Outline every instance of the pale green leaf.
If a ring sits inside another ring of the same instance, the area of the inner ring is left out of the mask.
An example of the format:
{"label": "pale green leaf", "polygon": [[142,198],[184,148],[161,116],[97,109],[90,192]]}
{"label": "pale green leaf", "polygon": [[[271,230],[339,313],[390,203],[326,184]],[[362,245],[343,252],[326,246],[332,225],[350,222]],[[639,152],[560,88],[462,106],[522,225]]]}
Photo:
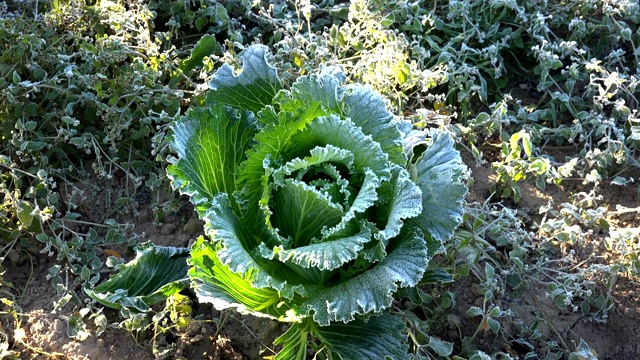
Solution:
{"label": "pale green leaf", "polygon": [[580,343],[578,344],[577,349],[568,356],[568,360],[598,360],[598,354],[592,349],[590,349],[589,345],[583,340],[585,339],[580,339]]}
{"label": "pale green leaf", "polygon": [[[245,208],[250,212],[258,212],[259,206],[258,202],[262,197],[262,193],[264,189],[263,179],[270,175],[265,167],[272,160],[278,160],[285,155],[282,155],[292,147],[292,136],[307,124],[295,121],[291,121],[285,116],[274,115],[269,112],[262,112],[260,115],[270,114],[275,117],[272,121],[258,132],[254,138],[256,145],[247,152],[247,160],[242,164],[238,170],[238,190],[242,192],[238,194],[245,203]],[[290,156],[287,160],[292,160]]]}
{"label": "pale green leaf", "polygon": [[522,138],[523,143],[523,147],[526,155],[530,158],[532,155],[533,149],[533,145],[531,141],[530,136],[527,134],[525,134]]}
{"label": "pale green leaf", "polygon": [[250,113],[240,111],[218,103],[210,108],[196,108],[192,109],[172,127],[174,137],[172,146],[178,155],[178,159],[172,159],[173,165],[168,167],[167,172],[172,181],[173,187],[190,196],[193,203],[197,205],[203,202],[208,202],[217,194],[221,192],[231,195],[236,189],[237,166],[246,158],[245,153],[256,130],[254,122]]}
{"label": "pale green leaf", "polygon": [[484,313],[482,309],[476,306],[472,306],[467,310],[466,315],[466,316],[471,317],[482,316]]}
{"label": "pale green leaf", "polygon": [[331,114],[342,115],[344,106],[342,102],[344,90],[340,84],[345,76],[336,68],[330,67],[324,69],[318,74],[313,74],[301,77],[294,83],[289,91],[281,92],[275,99],[281,110],[298,114],[298,116],[304,117],[312,119],[319,116],[325,116]]}
{"label": "pale green leaf", "polygon": [[428,346],[435,351],[438,355],[442,357],[446,357],[452,354],[453,350],[453,344],[445,341],[433,336],[428,337],[430,338]]}
{"label": "pale green leaf", "polygon": [[[270,265],[266,263],[259,263],[252,256],[250,252],[265,240],[259,238],[260,233],[256,232],[233,213],[227,194],[221,193],[211,202],[211,207],[204,215],[206,233],[220,246],[216,253],[216,258],[232,272],[244,277],[249,277],[253,288],[268,288],[275,289],[284,297],[289,299],[293,298],[294,292],[305,292],[304,288],[300,286],[291,286],[283,279],[287,278],[286,269],[281,265],[276,268],[277,273],[269,273],[264,267]],[[272,276],[276,274],[279,278]]]}
{"label": "pale green leaf", "polygon": [[[317,178],[308,183],[326,196],[331,202],[344,208],[347,207],[353,193],[349,188],[349,181],[343,178],[336,165],[341,164],[345,166],[349,172],[353,172],[353,154],[349,151],[330,145],[323,147],[318,147],[311,149],[309,156],[302,158],[295,158],[279,168],[272,171],[273,183],[282,187],[284,179],[288,177],[300,180],[306,175],[311,174]],[[261,203],[268,203],[268,194],[262,194],[267,197]],[[322,178],[324,177],[330,177],[332,181]]]}
{"label": "pale green leaf", "polygon": [[30,227],[34,219],[34,213],[33,215],[34,210],[33,206],[29,202],[21,200],[16,200],[16,214],[19,220],[24,227]]}
{"label": "pale green leaf", "polygon": [[467,168],[462,161],[459,153],[454,146],[454,140],[446,133],[437,131],[432,133],[432,142],[414,164],[410,166],[410,171],[414,181],[422,191],[423,212],[416,218],[416,223],[425,231],[429,233],[433,238],[441,242],[451,238],[455,229],[460,225],[464,211],[463,204],[467,189],[464,183],[464,175]]}
{"label": "pale green leaf", "polygon": [[296,158],[288,162],[280,168],[273,171],[273,176],[277,182],[281,182],[284,177],[290,175],[295,172],[301,170],[307,170],[313,166],[331,162],[336,163],[341,163],[351,170],[354,158],[353,154],[349,151],[332,145],[327,145],[323,147],[318,146],[310,150],[309,155],[303,158]]}
{"label": "pale green leaf", "polygon": [[380,181],[373,171],[368,168],[366,168],[363,182],[353,202],[346,213],[342,217],[341,222],[331,229],[323,230],[323,235],[326,237],[341,231],[347,226],[349,222],[356,218],[356,215],[364,213],[374,205],[378,199],[377,189],[380,187]]}
{"label": "pale green leaf", "polygon": [[282,349],[275,356],[274,360],[306,360],[307,358],[308,332],[301,330],[301,326],[298,324],[294,324],[283,334],[274,340],[274,346],[282,345]]}
{"label": "pale green leaf", "polygon": [[387,110],[384,99],[380,94],[365,86],[357,85],[342,87],[341,83],[346,78],[341,70],[335,67],[326,67],[318,75],[314,74],[299,78],[292,86],[289,92],[283,93],[276,99],[282,110],[299,113],[307,117],[327,116],[332,114],[349,120],[354,123],[367,135],[371,136],[375,142],[379,143],[382,149],[389,157],[390,161],[402,165],[406,164],[406,158],[402,146],[401,134],[398,129],[392,114]]}
{"label": "pale green leaf", "polygon": [[225,63],[214,75],[209,84],[210,90],[208,101],[224,103],[242,109],[257,112],[271,104],[274,97],[283,86],[277,75],[276,69],[269,64],[266,58],[269,51],[265,45],[252,45],[239,54],[242,64],[242,71],[237,75],[234,68]]}
{"label": "pale green leaf", "polygon": [[383,152],[379,144],[374,141],[371,136],[364,133],[357,125],[350,121],[341,119],[334,115],[326,117],[320,117],[311,122],[304,131],[300,133],[291,140],[301,146],[308,146],[310,149],[316,146],[323,146],[330,144],[339,148],[348,150],[353,153],[355,171],[363,175],[366,168],[371,169],[380,180],[388,180],[390,177],[390,173],[387,154]]}
{"label": "pale green leaf", "polygon": [[416,217],[422,212],[422,193],[419,187],[411,180],[408,171],[396,165],[392,167],[392,177],[389,182],[385,182],[380,189],[382,204],[380,207],[378,223],[381,227],[384,223],[384,230],[380,231],[376,236],[386,246],[389,240],[400,234],[402,228],[404,224],[404,220]]}
{"label": "pale green leaf", "polygon": [[390,162],[404,166],[407,161],[403,148],[402,138],[396,122],[391,114],[386,108],[384,98],[380,94],[365,86],[359,85],[351,85],[347,87],[347,95],[345,95],[344,102],[347,106],[347,112],[345,115],[366,134],[371,136],[375,142],[379,143],[383,150],[388,156]]}

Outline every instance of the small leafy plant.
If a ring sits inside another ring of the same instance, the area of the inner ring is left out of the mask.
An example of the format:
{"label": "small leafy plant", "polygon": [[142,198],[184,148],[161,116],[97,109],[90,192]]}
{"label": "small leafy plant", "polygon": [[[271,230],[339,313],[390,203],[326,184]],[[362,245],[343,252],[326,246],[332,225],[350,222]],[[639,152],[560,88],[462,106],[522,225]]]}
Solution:
{"label": "small leafy plant", "polygon": [[[310,336],[320,342],[315,350],[344,359],[383,358],[409,359],[406,324],[399,318],[385,313],[398,289],[419,285],[431,260],[462,221],[465,167],[446,132],[419,132],[398,121],[386,110],[383,97],[369,88],[359,85],[342,86],[343,75],[337,68],[326,68],[318,74],[301,77],[285,91],[275,69],[267,63],[267,47],[254,45],[240,54],[244,66],[240,74],[228,64],[219,69],[209,84],[211,89],[203,106],[195,106],[173,126],[175,158],[168,170],[174,188],[189,196],[204,221],[208,239],[200,237],[190,250],[188,276],[200,302],[212,303],[216,309],[236,308],[239,312],[293,323],[289,330],[274,342],[282,347],[275,359],[306,359]],[[96,299],[115,308],[133,300],[128,292],[137,286],[116,277],[89,292]],[[151,277],[159,287],[148,290],[166,289],[166,277]],[[162,263],[154,261],[155,269],[162,272]],[[145,256],[136,259],[142,270]]]}

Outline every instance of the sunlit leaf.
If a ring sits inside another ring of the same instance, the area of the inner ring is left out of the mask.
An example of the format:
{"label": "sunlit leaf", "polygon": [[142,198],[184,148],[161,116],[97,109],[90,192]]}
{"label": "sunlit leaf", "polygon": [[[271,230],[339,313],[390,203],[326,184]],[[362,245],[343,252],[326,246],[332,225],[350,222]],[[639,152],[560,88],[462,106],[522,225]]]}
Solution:
{"label": "sunlit leaf", "polygon": [[121,267],[121,271],[108,280],[90,290],[86,290],[87,294],[93,299],[106,306],[117,309],[122,307],[134,309],[138,311],[149,311],[151,306],[188,287],[187,267],[187,259],[190,250],[186,248],[162,247],[147,243],[139,248],[135,259]]}

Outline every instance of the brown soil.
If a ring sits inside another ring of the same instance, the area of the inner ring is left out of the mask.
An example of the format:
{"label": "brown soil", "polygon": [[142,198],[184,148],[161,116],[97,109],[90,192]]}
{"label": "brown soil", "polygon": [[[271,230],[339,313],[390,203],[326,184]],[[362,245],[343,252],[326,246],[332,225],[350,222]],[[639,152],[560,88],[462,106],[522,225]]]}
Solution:
{"label": "brown soil", "polygon": [[[539,358],[546,358],[550,355],[561,354],[566,358],[566,351],[575,351],[581,340],[585,341],[601,360],[623,360],[640,358],[640,332],[638,304],[640,297],[637,293],[638,278],[630,278],[625,274],[618,274],[610,294],[613,304],[604,316],[591,316],[580,311],[560,310],[549,296],[544,281],[531,279],[525,292],[513,298],[507,291],[494,302],[504,310],[509,309],[512,313],[509,320],[500,320],[506,334],[497,336],[489,331],[483,332],[477,343],[478,348],[489,352],[502,351],[521,358],[529,351],[513,341],[522,337],[532,325],[536,324],[538,333],[532,343]],[[522,210],[528,217],[521,220],[532,227],[540,223],[539,208],[551,205],[552,209],[559,209],[561,204],[571,201],[571,196],[590,189],[580,181],[565,181],[561,186],[549,185],[544,192],[531,183],[520,183],[522,198],[517,204],[510,203],[509,207]],[[602,198],[597,205],[608,208],[607,220],[612,228],[640,227],[639,211],[616,213],[618,206],[634,209],[640,206],[639,185],[625,187],[610,185],[604,180],[597,193]],[[452,312],[460,319],[464,319],[461,328],[462,337],[471,336],[478,327],[480,318],[473,319],[465,318],[466,311],[473,305],[482,307],[481,287],[471,277],[454,284],[452,291],[460,295]],[[572,249],[582,270],[593,264],[609,264],[614,255],[603,246],[604,234],[597,232],[588,236],[585,243],[575,245],[570,248],[556,247],[555,257],[565,256]],[[468,196],[468,201],[482,203],[490,196],[489,187],[495,180],[489,165],[475,166],[470,156],[462,155],[472,172],[474,184]],[[607,294],[606,286],[597,272],[592,279],[597,282],[596,291]],[[623,175],[637,179],[640,177],[640,170],[631,170]],[[556,158],[571,157],[571,152],[556,151]],[[492,198],[492,203],[501,200]]]}

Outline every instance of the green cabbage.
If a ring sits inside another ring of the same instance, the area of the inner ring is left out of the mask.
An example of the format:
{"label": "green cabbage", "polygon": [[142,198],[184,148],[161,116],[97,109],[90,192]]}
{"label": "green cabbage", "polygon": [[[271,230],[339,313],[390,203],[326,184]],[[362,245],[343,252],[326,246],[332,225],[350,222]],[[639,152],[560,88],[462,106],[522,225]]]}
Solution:
{"label": "green cabbage", "polygon": [[422,280],[430,260],[462,221],[465,168],[451,138],[444,132],[427,133],[408,129],[387,111],[383,97],[366,86],[342,84],[344,76],[337,68],[326,68],[317,74],[301,77],[287,91],[267,59],[268,49],[256,44],[240,54],[243,65],[240,73],[227,64],[221,67],[213,77],[205,106],[191,108],[173,127],[173,148],[177,156],[167,170],[174,187],[190,197],[205,224],[206,238],[202,237],[191,247],[188,276],[200,302],[209,302],[217,309],[236,308],[239,312],[293,323],[291,328],[275,342],[282,347],[276,359],[306,359],[309,335],[319,340],[329,352],[343,359],[385,358],[409,359],[407,335],[403,320],[385,313],[398,289],[415,286]]}

